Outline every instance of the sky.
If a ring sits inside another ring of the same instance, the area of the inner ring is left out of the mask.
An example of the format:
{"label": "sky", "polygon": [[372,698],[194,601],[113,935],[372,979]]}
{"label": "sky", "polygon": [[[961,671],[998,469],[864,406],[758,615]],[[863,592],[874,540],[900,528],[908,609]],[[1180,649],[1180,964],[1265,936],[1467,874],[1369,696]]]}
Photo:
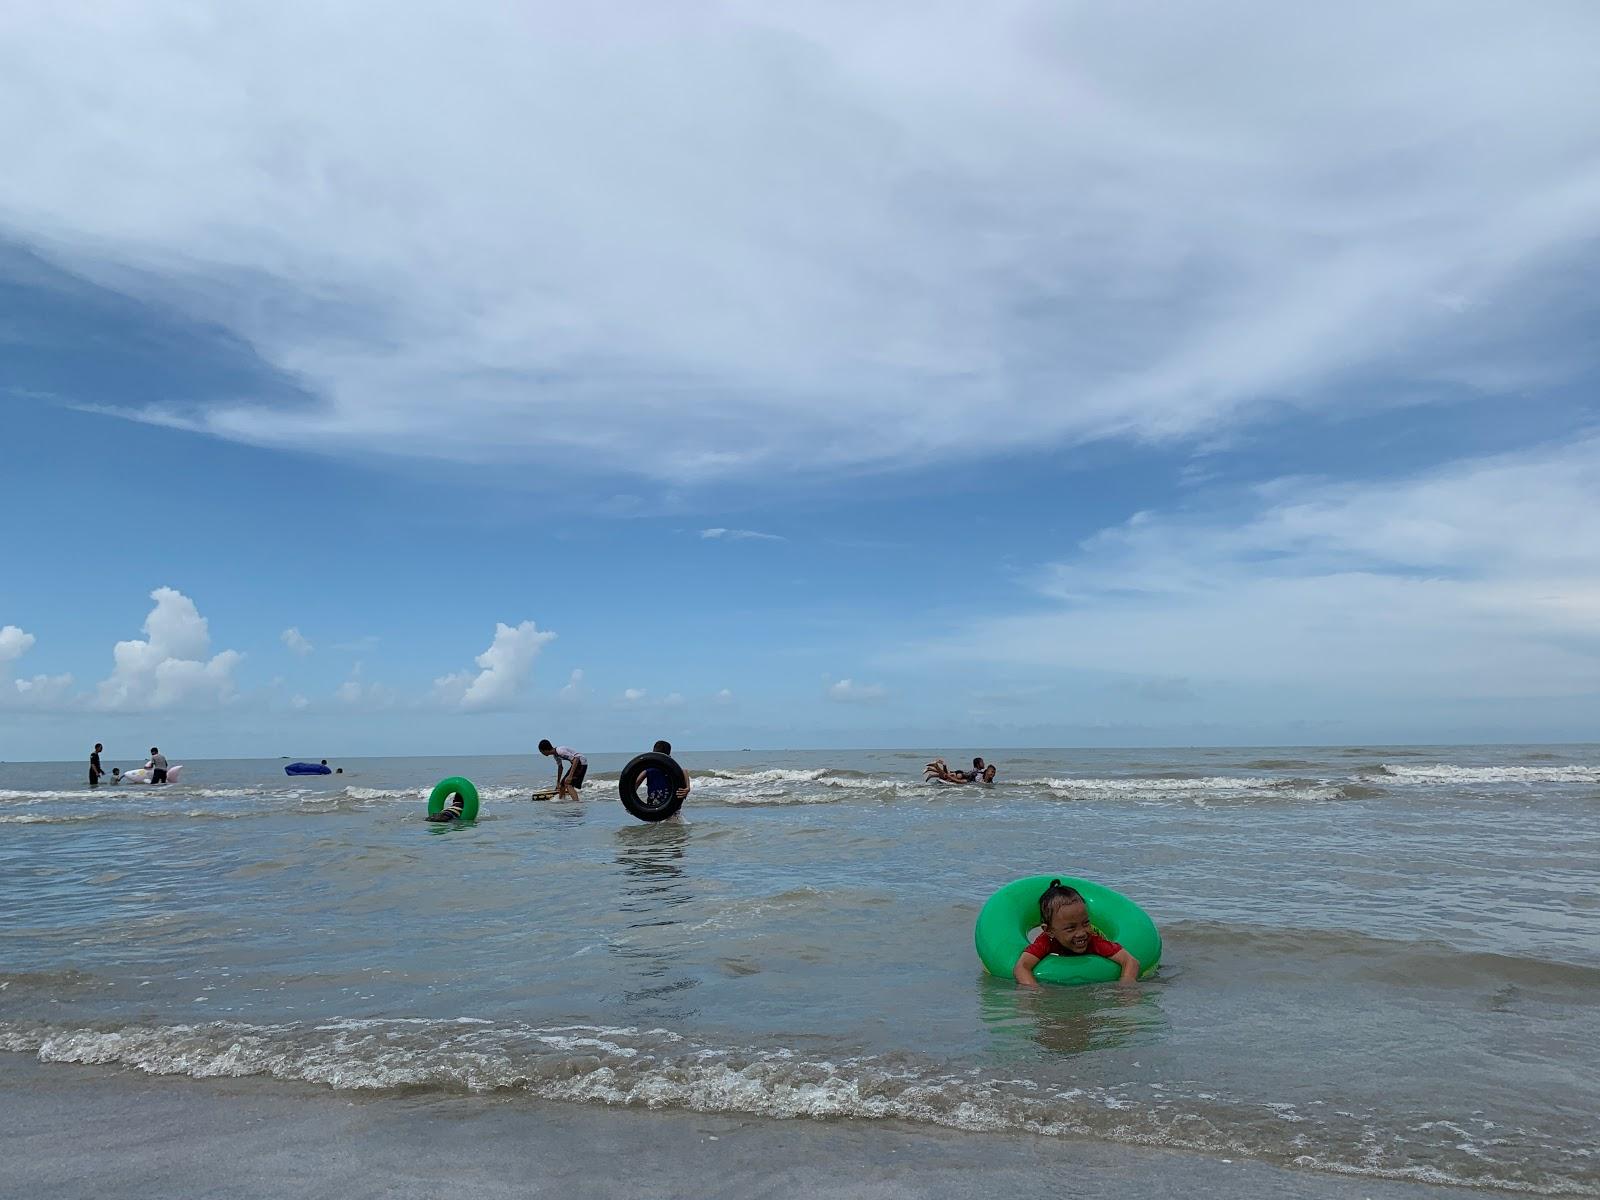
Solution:
{"label": "sky", "polygon": [[82,757],[99,740],[117,762],[157,743],[175,757],[525,752],[542,736],[587,750],[909,746],[960,754],[1007,747],[1592,741],[1600,724],[1600,214],[1600,10],[1588,3],[1358,3],[1325,10],[1261,3],[660,3],[391,5],[19,3],[0,10],[0,761]]}

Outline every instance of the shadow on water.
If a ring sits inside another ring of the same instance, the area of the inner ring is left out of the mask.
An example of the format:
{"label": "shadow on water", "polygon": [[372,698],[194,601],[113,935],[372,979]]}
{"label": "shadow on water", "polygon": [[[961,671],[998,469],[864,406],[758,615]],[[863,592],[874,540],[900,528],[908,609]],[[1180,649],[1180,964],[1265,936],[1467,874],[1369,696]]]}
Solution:
{"label": "shadow on water", "polygon": [[625,918],[621,933],[608,941],[608,949],[625,963],[632,986],[625,989],[622,996],[635,1015],[655,1020],[685,1020],[697,1012],[684,995],[700,982],[684,968],[684,948],[676,934],[682,923],[677,911],[696,900],[690,879],[682,865],[691,835],[686,824],[674,820],[652,824],[629,826],[617,830],[615,861],[621,875],[618,908]]}
{"label": "shadow on water", "polygon": [[1159,985],[1148,982],[1127,988],[1114,985],[1052,986],[1030,989],[984,974],[977,978],[979,1015],[996,1059],[1037,1058],[1040,1048],[1060,1056],[1161,1041],[1169,1031],[1169,1021],[1161,1005]]}

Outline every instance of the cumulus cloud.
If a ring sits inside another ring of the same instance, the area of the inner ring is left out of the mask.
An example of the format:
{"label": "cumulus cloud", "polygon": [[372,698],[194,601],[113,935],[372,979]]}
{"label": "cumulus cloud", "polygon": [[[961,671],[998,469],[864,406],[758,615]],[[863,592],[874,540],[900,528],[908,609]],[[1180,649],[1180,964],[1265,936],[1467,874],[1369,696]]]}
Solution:
{"label": "cumulus cloud", "polygon": [[867,703],[880,701],[886,697],[888,691],[882,684],[859,684],[848,678],[843,678],[831,684],[826,691],[827,696],[831,701],[850,703]]}
{"label": "cumulus cloud", "polygon": [[36,644],[35,636],[14,625],[0,626],[0,706],[34,709],[47,709],[67,706],[72,699],[73,676],[69,673],[53,676],[42,674],[29,678],[11,679],[13,665]]}
{"label": "cumulus cloud", "polygon": [[1593,263],[1600,216],[1598,8],[1542,4],[1537,21],[1505,3],[1403,1],[1360,8],[1255,3],[1058,5],[1042,0],[863,6],[632,7],[622,36],[612,7],[461,0],[445,24],[425,10],[358,0],[335,6],[226,5],[201,23],[178,4],[11,6],[0,46],[0,206],[7,232],[96,281],[218,322],[315,393],[292,407],[228,395],[143,416],[253,443],[489,461],[546,461],[553,446],[678,482],[934,461],[1096,437],[1198,437],[1284,404],[1348,403],[1350,374],[1504,390],[1580,366],[1506,333],[1540,329],[1541,296]]}
{"label": "cumulus cloud", "polygon": [[714,699],[718,704],[728,704],[733,702],[734,698],[734,693],[729,688],[722,688],[715,694]]}
{"label": "cumulus cloud", "polygon": [[571,671],[568,682],[561,688],[558,694],[560,699],[569,702],[581,699],[585,692],[583,670],[575,668]]}
{"label": "cumulus cloud", "polygon": [[638,703],[644,700],[647,694],[646,690],[641,688],[626,688],[622,694],[622,698],[625,703],[632,704]]}
{"label": "cumulus cloud", "polygon": [[543,646],[556,636],[553,632],[538,630],[533,620],[525,620],[515,627],[498,622],[491,646],[473,660],[481,670],[455,673],[434,680],[435,695],[448,704],[469,710],[482,710],[508,707],[517,699],[531,675],[535,661]]}
{"label": "cumulus cloud", "polygon": [[1053,611],[994,617],[915,652],[1048,669],[1079,668],[1165,682],[1148,699],[1184,699],[1205,680],[1297,686],[1309,693],[1331,688],[1387,697],[1538,697],[1594,695],[1600,675],[1600,438],[1561,446],[1468,460],[1407,478],[1359,484],[1283,479],[1255,489],[1252,516],[1144,513],[1093,537],[1043,573],[1039,590],[1057,602]]}
{"label": "cumulus cloud", "polygon": [[18,659],[36,644],[36,638],[15,625],[0,626],[0,667],[7,666]]}
{"label": "cumulus cloud", "polygon": [[752,540],[781,541],[785,540],[782,536],[753,530],[713,527],[700,530],[700,537],[704,540]]}
{"label": "cumulus cloud", "polygon": [[113,649],[113,673],[98,684],[93,705],[107,711],[142,711],[228,702],[235,694],[234,673],[243,655],[228,649],[208,658],[210,639],[207,620],[199,614],[193,600],[171,587],[161,587],[149,594],[155,604],[142,625],[147,638],[119,641]]}
{"label": "cumulus cloud", "polygon": [[283,643],[292,653],[302,657],[309,655],[314,649],[313,644],[303,636],[298,627],[291,627],[284,630],[280,636]]}

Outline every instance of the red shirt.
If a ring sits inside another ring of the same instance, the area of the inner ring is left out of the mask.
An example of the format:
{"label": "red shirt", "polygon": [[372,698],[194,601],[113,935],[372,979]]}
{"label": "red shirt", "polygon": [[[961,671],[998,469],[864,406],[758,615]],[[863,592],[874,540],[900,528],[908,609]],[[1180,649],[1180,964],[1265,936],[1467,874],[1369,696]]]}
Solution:
{"label": "red shirt", "polygon": [[[1042,933],[1030,943],[1024,952],[1042,960],[1051,954],[1074,956],[1074,952],[1061,946],[1047,933]],[[1119,944],[1109,941],[1092,931],[1089,934],[1088,947],[1084,954],[1090,954],[1112,959],[1122,948]]]}

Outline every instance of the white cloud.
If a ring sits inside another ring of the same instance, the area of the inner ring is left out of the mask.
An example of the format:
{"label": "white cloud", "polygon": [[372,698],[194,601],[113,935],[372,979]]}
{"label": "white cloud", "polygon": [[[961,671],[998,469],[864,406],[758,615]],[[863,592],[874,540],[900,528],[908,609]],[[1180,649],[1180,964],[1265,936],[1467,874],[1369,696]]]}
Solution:
{"label": "white cloud", "polygon": [[786,539],[779,535],[750,530],[715,527],[702,529],[699,537],[704,540],[751,540],[782,541]]}
{"label": "white cloud", "polygon": [[36,638],[15,625],[7,625],[0,629],[0,665],[10,664],[18,659],[36,644]]}
{"label": "white cloud", "polygon": [[310,702],[308,698],[301,694],[294,694],[289,701],[291,708],[298,711],[306,709],[310,706]]}
{"label": "white cloud", "polygon": [[718,691],[714,697],[715,702],[719,704],[729,704],[733,702],[734,698],[734,694],[729,688],[723,688]]}
{"label": "white cloud", "polygon": [[192,599],[169,587],[161,587],[149,594],[155,605],[142,626],[148,640],[119,641],[113,649],[113,673],[98,684],[93,704],[103,710],[138,711],[221,703],[234,698],[234,673],[243,655],[228,649],[208,658],[210,640],[207,621],[199,614]]}
{"label": "white cloud", "polygon": [[282,632],[280,637],[285,646],[292,652],[298,656],[304,657],[312,653],[315,646],[304,637],[298,627],[290,627]]}
{"label": "white cloud", "polygon": [[41,674],[33,677],[13,680],[17,700],[21,706],[37,710],[56,709],[76,706],[77,697],[73,693],[73,675],[68,673],[53,676]]}
{"label": "white cloud", "polygon": [[664,707],[682,707],[686,702],[685,698],[681,693],[673,692],[666,695],[661,702]]}
{"label": "white cloud", "polygon": [[1600,438],[1567,446],[1471,460],[1409,478],[1365,485],[1284,479],[1258,490],[1255,513],[1246,520],[1143,513],[1086,541],[1075,555],[1047,570],[1040,588],[1059,604],[1056,611],[988,619],[913,656],[949,656],[1054,670],[1069,668],[1138,677],[1172,700],[1207,691],[1206,681],[1294,686],[1308,701],[1327,689],[1393,698],[1549,697],[1600,693]]}
{"label": "white cloud", "polygon": [[849,678],[843,678],[831,684],[826,693],[829,699],[838,702],[851,702],[868,703],[880,701],[886,697],[887,691],[885,687],[879,684],[858,684]]}
{"label": "white cloud", "polygon": [[558,694],[561,700],[569,702],[581,699],[585,692],[583,681],[584,677],[584,670],[575,668],[571,671],[568,682],[561,688]]}
{"label": "white cloud", "polygon": [[341,684],[334,692],[334,699],[350,707],[369,711],[393,708],[399,704],[399,695],[394,689],[376,682],[365,683],[353,677]]}
{"label": "white cloud", "polygon": [[475,662],[480,669],[477,673],[460,672],[435,679],[435,695],[446,703],[468,710],[483,710],[507,707],[515,701],[532,673],[534,662],[543,646],[556,636],[553,632],[538,630],[532,620],[525,620],[515,627],[497,622],[494,639],[489,648],[475,658]]}
{"label": "white cloud", "polygon": [[632,704],[638,703],[642,701],[646,698],[646,690],[639,688],[626,688],[623,693],[622,698],[625,703]]}
{"label": "white cloud", "polygon": [[1086,438],[1199,436],[1275,404],[1315,404],[1353,371],[1501,388],[1575,366],[1516,336],[1539,328],[1551,282],[1591,261],[1600,222],[1600,171],[1590,115],[1600,108],[1600,8],[1543,4],[1536,21],[1509,4],[1403,1],[1360,9],[1263,3],[1057,5],[1038,0],[881,6],[635,7],[622,38],[610,8],[463,0],[444,24],[422,9],[361,0],[336,6],[228,5],[200,23],[181,4],[11,6],[0,46],[0,206],[7,232],[101,281],[219,322],[317,393],[315,403],[279,408],[231,397],[150,416],[255,443],[478,460],[542,460],[561,448],[677,481],[925,462]]}
{"label": "white cloud", "polygon": [[10,679],[12,666],[36,644],[36,638],[15,625],[0,626],[0,685],[10,682],[10,688],[0,686],[0,706],[41,710],[68,707],[72,699],[73,677],[70,673],[52,676],[42,674],[29,678]]}

